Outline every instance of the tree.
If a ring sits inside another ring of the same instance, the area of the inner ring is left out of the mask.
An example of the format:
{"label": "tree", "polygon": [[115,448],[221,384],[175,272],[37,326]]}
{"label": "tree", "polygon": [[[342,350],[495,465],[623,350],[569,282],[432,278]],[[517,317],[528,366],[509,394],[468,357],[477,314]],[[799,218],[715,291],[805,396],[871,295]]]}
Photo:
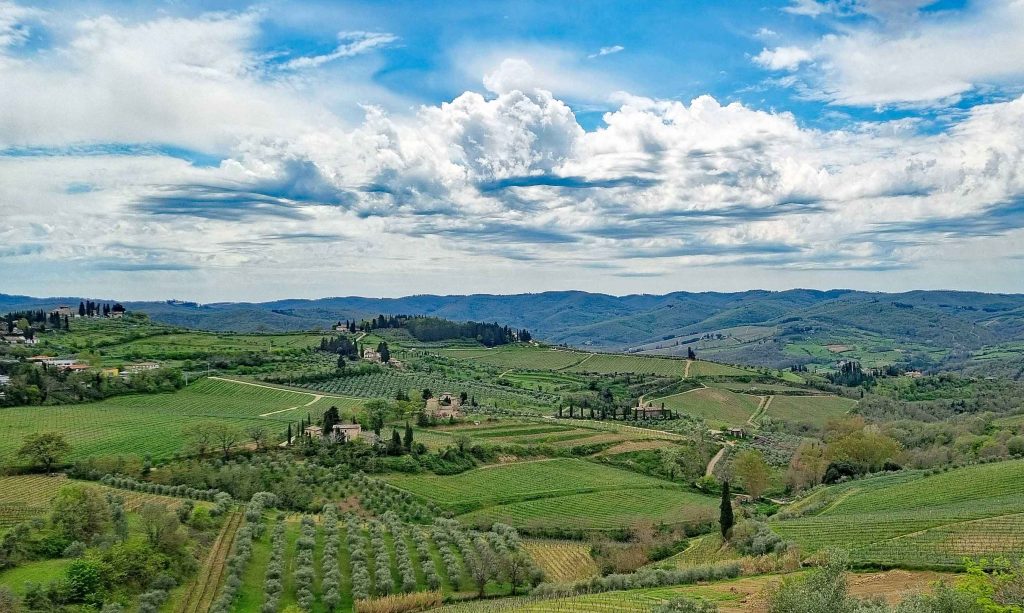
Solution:
{"label": "tree", "polygon": [[390,360],[390,352],[387,343],[382,341],[378,346],[377,349],[382,363],[388,363]]}
{"label": "tree", "polygon": [[518,586],[525,582],[531,565],[530,559],[522,552],[518,550],[512,550],[501,561],[501,569],[504,576],[510,585],[511,591],[511,595],[515,595]]}
{"label": "tree", "polygon": [[81,301],[79,307],[78,312],[80,317],[84,317],[86,314],[86,310],[85,303]]}
{"label": "tree", "polygon": [[164,505],[159,503],[150,502],[144,504],[139,511],[142,526],[147,535],[148,542],[156,549],[165,553],[170,553],[175,551],[185,543],[185,539],[180,530],[180,522],[176,514]]}
{"label": "tree", "polygon": [[412,452],[413,436],[413,431],[409,423],[410,422],[406,422],[404,435],[403,442],[404,447],[407,452]]}
{"label": "tree", "polygon": [[61,488],[51,506],[51,523],[56,531],[71,541],[89,542],[95,537],[105,532],[111,524],[111,509],[105,498],[97,488],[78,485],[69,485]]}
{"label": "tree", "polygon": [[252,440],[257,451],[265,449],[268,443],[270,436],[268,429],[261,425],[253,425],[248,428],[246,432],[250,440]]}
{"label": "tree", "polygon": [[325,437],[332,435],[334,430],[334,426],[342,422],[339,411],[336,406],[332,406],[324,412],[322,419],[322,432]]}
{"label": "tree", "polygon": [[208,428],[208,422],[203,422],[186,426],[183,430],[188,446],[191,449],[200,457],[204,456],[209,450],[212,444],[212,434]]}
{"label": "tree", "polygon": [[425,387],[422,391],[422,399],[425,401],[433,397],[433,395],[430,389]]}
{"label": "tree", "polygon": [[53,466],[61,461],[72,449],[61,433],[51,432],[49,433],[37,433],[26,436],[22,445],[17,452],[17,456],[29,460],[33,465],[43,467],[47,474],[51,474]]}
{"label": "tree", "polygon": [[242,434],[240,430],[234,426],[226,423],[218,422],[209,422],[206,427],[209,429],[212,439],[220,450],[225,458],[227,458],[231,449],[242,439]]}
{"label": "tree", "polygon": [[732,463],[733,471],[748,494],[756,499],[761,497],[769,483],[770,469],[760,452],[751,449],[740,452]]}
{"label": "tree", "polygon": [[695,360],[697,359],[695,353],[691,347],[687,347],[687,351],[688,359],[691,360]]}
{"label": "tree", "polygon": [[720,526],[722,535],[727,539],[734,524],[734,516],[732,506],[732,501],[730,492],[729,481],[724,481],[722,487],[722,491],[720,509]]}
{"label": "tree", "polygon": [[478,590],[478,594],[480,598],[484,597],[486,585],[493,575],[495,568],[495,556],[492,550],[483,539],[481,536],[476,539],[474,555],[469,556],[472,561],[470,565],[470,575]]}
{"label": "tree", "polygon": [[403,451],[402,439],[396,427],[392,431],[391,439],[387,446],[387,455],[399,456],[402,455]]}
{"label": "tree", "polygon": [[364,406],[370,423],[370,428],[379,439],[381,430],[390,412],[390,407],[386,401],[376,399],[367,402]]}
{"label": "tree", "polygon": [[340,370],[344,370],[346,366],[346,357],[343,355],[339,354],[337,362],[337,369]]}
{"label": "tree", "polygon": [[814,486],[821,482],[828,464],[823,446],[816,442],[805,441],[801,443],[794,454],[786,474],[786,483],[791,491],[799,491]]}

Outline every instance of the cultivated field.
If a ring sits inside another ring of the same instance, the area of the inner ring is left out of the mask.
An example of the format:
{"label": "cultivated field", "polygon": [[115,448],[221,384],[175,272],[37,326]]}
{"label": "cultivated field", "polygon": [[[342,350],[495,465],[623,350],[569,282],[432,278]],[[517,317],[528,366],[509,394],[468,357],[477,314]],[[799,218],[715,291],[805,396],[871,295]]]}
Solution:
{"label": "cultivated field", "polygon": [[460,521],[479,526],[487,526],[494,522],[505,523],[527,531],[539,531],[553,529],[565,529],[583,531],[600,531],[617,530],[641,524],[706,524],[717,518],[717,499],[678,488],[648,489],[623,489],[548,497],[492,506],[459,516]]}
{"label": "cultivated field", "polygon": [[553,582],[569,582],[584,579],[598,574],[598,568],[589,552],[590,547],[588,543],[580,541],[540,539],[524,539],[523,545],[534,561],[545,573],[545,580]]}
{"label": "cultivated field", "polygon": [[508,345],[489,349],[478,348],[466,350],[458,349],[437,349],[430,352],[458,359],[465,359],[507,369],[548,370],[561,370],[572,366],[587,358],[589,353],[527,345]]}
{"label": "cultivated field", "polygon": [[841,417],[846,414],[857,404],[856,400],[834,396],[797,396],[775,395],[767,409],[766,415],[774,419],[795,423],[803,423],[815,426],[822,426],[830,420]]}
{"label": "cultivated field", "polygon": [[906,473],[865,479],[823,490],[793,509],[822,509],[815,514],[774,522],[772,527],[782,535],[798,542],[805,551],[811,552],[831,547],[849,548],[856,562],[917,567],[959,567],[964,556],[987,557],[1006,555],[1016,556],[1024,552],[1024,497],[1020,493],[1020,485],[1024,480],[1024,459],[966,467],[929,476],[922,472]]}
{"label": "cultivated field", "polygon": [[155,459],[164,458],[185,450],[184,429],[191,424],[212,421],[224,422],[242,428],[261,423],[283,438],[287,424],[309,415],[316,418],[332,405],[340,407],[342,413],[354,411],[363,401],[352,398],[319,397],[311,393],[261,387],[227,380],[203,379],[178,392],[119,396],[96,402],[71,405],[21,407],[0,409],[0,457],[11,457],[26,435],[37,432],[60,431],[72,446],[71,459],[100,455],[125,454],[150,455]]}
{"label": "cultivated field", "polygon": [[384,477],[389,483],[430,500],[442,507],[465,512],[475,508],[533,498],[559,497],[571,494],[628,488],[648,488],[675,487],[668,482],[579,459],[554,459],[483,467],[452,476],[426,475],[388,475]]}
{"label": "cultivated field", "polygon": [[62,475],[20,475],[0,477],[0,531],[26,520],[43,516],[47,513],[51,502],[62,486],[78,483],[116,494],[124,499],[125,510],[132,511],[151,501],[170,506],[180,505],[181,499],[153,494],[108,487],[94,482],[77,481],[69,479]]}
{"label": "cultivated field", "polygon": [[754,414],[761,402],[759,397],[731,392],[727,390],[714,388],[705,388],[661,398],[649,399],[657,405],[664,403],[667,408],[705,419],[713,426],[725,424],[730,425],[742,425]]}

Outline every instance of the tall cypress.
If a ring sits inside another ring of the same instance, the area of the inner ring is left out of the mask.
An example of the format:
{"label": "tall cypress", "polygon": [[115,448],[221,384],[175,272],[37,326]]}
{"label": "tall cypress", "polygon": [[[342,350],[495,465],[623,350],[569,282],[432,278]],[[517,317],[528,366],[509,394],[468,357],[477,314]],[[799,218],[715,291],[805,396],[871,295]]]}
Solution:
{"label": "tall cypress", "polygon": [[722,536],[727,539],[734,524],[734,518],[730,492],[729,481],[724,481],[722,488],[722,495],[720,513],[720,523]]}

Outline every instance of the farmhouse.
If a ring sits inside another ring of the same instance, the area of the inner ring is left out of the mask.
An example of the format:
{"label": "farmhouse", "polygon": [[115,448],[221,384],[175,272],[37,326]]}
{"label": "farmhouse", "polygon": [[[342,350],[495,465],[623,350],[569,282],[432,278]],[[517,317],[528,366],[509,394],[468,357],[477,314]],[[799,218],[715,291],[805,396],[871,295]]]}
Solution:
{"label": "farmhouse", "polygon": [[55,309],[50,312],[51,315],[55,315],[61,317],[72,317],[72,310],[70,306],[64,305],[60,305]]}
{"label": "farmhouse", "polygon": [[333,431],[335,438],[343,442],[351,441],[361,437],[362,429],[360,424],[334,424]]}
{"label": "farmhouse", "polygon": [[672,410],[662,407],[655,407],[652,401],[645,404],[634,408],[634,419],[654,419],[652,418],[668,419],[672,419]]}
{"label": "farmhouse", "polygon": [[427,414],[435,418],[440,419],[456,418],[462,416],[459,410],[461,402],[458,396],[450,392],[443,392],[436,398],[431,398],[427,400],[426,409]]}
{"label": "farmhouse", "polygon": [[362,355],[363,359],[376,363],[381,363],[380,353],[375,350],[371,348],[365,348]]}
{"label": "farmhouse", "polygon": [[304,429],[303,434],[311,438],[322,438],[322,427],[315,425],[310,425]]}
{"label": "farmhouse", "polygon": [[109,315],[110,318],[119,319],[125,315],[126,311],[125,307],[119,303],[117,303],[111,308]]}
{"label": "farmhouse", "polygon": [[727,434],[734,437],[741,438],[746,438],[746,433],[744,429],[739,427],[731,427],[727,429]]}
{"label": "farmhouse", "polygon": [[140,372],[151,370],[155,370],[160,368],[160,364],[155,362],[142,362],[138,363],[125,365],[123,369],[123,374],[134,374]]}

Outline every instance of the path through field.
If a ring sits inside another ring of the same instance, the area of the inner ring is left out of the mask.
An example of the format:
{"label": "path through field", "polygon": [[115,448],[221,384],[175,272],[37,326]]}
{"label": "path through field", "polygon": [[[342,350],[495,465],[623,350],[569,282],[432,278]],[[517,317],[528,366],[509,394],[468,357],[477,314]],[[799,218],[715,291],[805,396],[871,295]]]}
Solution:
{"label": "path through field", "polygon": [[206,613],[214,603],[226,566],[226,562],[230,553],[237,532],[242,523],[243,515],[241,511],[235,511],[224,520],[224,524],[205,561],[190,586],[187,594],[182,600],[177,608],[175,613]]}
{"label": "path through field", "polygon": [[685,368],[683,376],[684,379],[689,378],[690,369],[693,362],[693,360],[692,360],[687,359],[686,362]]}
{"label": "path through field", "polygon": [[[285,412],[294,410],[300,408],[300,406],[296,406],[287,408],[258,415],[261,417],[265,417]],[[325,396],[321,395],[314,394],[313,399],[309,402],[301,406],[305,407],[310,406],[315,403],[322,399]]]}
{"label": "path through field", "polygon": [[761,402],[756,410],[747,421],[747,424],[753,427],[757,427],[757,420],[766,413],[775,396],[770,394],[769,396],[761,397]]}
{"label": "path through field", "polygon": [[736,444],[733,442],[729,441],[713,457],[707,465],[705,475],[708,476],[712,476],[714,469],[717,464],[725,454],[729,446]]}

